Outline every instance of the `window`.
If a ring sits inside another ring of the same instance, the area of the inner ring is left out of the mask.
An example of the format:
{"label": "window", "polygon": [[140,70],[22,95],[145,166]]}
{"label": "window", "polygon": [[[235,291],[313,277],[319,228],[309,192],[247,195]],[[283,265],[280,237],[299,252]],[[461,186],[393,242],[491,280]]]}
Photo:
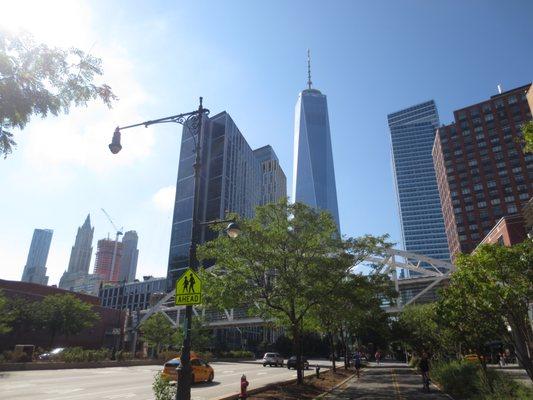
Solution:
{"label": "window", "polygon": [[528,193],[522,193],[519,195],[519,199],[521,200],[525,200],[529,199],[529,197]]}
{"label": "window", "polygon": [[487,203],[484,201],[479,201],[481,202],[477,202],[479,203],[477,204],[479,208],[483,208],[487,206]]}
{"label": "window", "polygon": [[516,96],[512,95],[514,96],[510,96],[508,99],[508,103],[511,104],[509,105],[517,103],[517,100]]}
{"label": "window", "polygon": [[485,117],[485,121],[490,122],[488,121],[493,121],[494,119],[494,118],[493,114],[486,114]]}
{"label": "window", "polygon": [[465,188],[463,189],[462,190],[462,194],[468,194],[470,193],[470,189],[469,188]]}
{"label": "window", "polygon": [[504,200],[506,201],[504,202],[513,202],[514,200],[514,196],[506,196]]}
{"label": "window", "polygon": [[474,186],[474,191],[482,191],[483,189],[483,185],[481,184],[477,184],[475,185]]}
{"label": "window", "polygon": [[494,205],[500,204],[500,199],[496,198],[496,199],[491,200],[491,204]]}
{"label": "window", "polygon": [[516,205],[512,204],[513,205],[509,205],[507,206],[508,212],[509,213],[515,213],[517,212],[517,208]]}

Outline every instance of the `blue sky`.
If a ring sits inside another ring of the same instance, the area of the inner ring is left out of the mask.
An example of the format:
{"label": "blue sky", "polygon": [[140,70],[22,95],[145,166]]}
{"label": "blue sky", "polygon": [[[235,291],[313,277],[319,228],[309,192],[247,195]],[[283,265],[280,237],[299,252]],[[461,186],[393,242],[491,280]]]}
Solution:
{"label": "blue sky", "polygon": [[178,126],[157,126],[124,133],[123,152],[113,157],[107,148],[114,127],[195,109],[200,95],[213,115],[226,109],[253,148],[271,143],[279,157],[291,189],[294,111],[297,95],[306,85],[306,48],[311,48],[313,85],[328,96],[329,111],[342,233],[352,236],[389,233],[394,241],[401,240],[391,166],[387,114],[430,98],[436,101],[442,123],[451,123],[453,110],[482,100],[495,93],[498,82],[506,90],[532,81],[533,1],[293,1],[31,1],[21,0],[2,7],[8,28],[26,27],[41,40],[54,45],[79,47],[103,59],[106,80],[121,99],[111,111],[96,103],[61,117],[34,118],[23,132],[16,132],[19,145],[15,153],[0,163],[0,279],[20,279],[34,228],[55,229],[48,264],[50,283],[56,283],[67,266],[76,231],[89,211],[95,227],[95,241],[113,230],[100,210],[103,206],[121,227],[138,230],[140,251],[138,275],[165,275],[180,136]]}

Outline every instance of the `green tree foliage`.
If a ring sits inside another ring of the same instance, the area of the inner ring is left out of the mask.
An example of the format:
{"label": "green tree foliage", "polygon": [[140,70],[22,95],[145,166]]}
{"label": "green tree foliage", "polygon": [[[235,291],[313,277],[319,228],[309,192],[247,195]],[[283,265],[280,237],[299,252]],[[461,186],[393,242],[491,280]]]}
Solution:
{"label": "green tree foliage", "polygon": [[[370,237],[345,243],[339,238],[335,223],[328,213],[320,212],[300,203],[290,204],[285,200],[275,204],[271,204],[256,208],[256,216],[252,219],[239,221],[242,231],[238,238],[231,239],[223,235],[199,248],[199,257],[204,260],[216,260],[216,264],[211,270],[202,272],[206,294],[205,300],[209,305],[221,308],[250,307],[252,312],[285,327],[293,341],[295,354],[300,360],[301,354],[300,341],[304,326],[304,320],[313,308],[323,301],[328,294],[335,291],[356,260],[368,255],[370,243],[377,241]],[[298,382],[303,382],[302,370],[298,369]]]}
{"label": "green tree foliage", "polygon": [[92,305],[82,301],[73,295],[69,294],[58,294],[46,296],[40,304],[39,310],[41,315],[43,327],[50,333],[50,347],[52,347],[56,335],[61,335],[70,336],[78,334],[83,330],[92,327],[99,317],[92,309]]}
{"label": "green tree foliage", "polygon": [[11,331],[11,325],[12,319],[10,315],[8,313],[7,300],[1,291],[0,292],[0,335],[5,334]]}
{"label": "green tree foliage", "polygon": [[533,153],[533,122],[531,121],[527,123],[522,127],[522,130],[524,138],[524,152],[529,153]]}
{"label": "green tree foliage", "polygon": [[140,328],[141,330],[143,340],[155,348],[158,353],[162,347],[168,348],[171,345],[175,343],[175,341],[180,339],[176,330],[172,325],[166,316],[161,313],[155,313],[143,322]]}
{"label": "green tree foliage", "polygon": [[8,313],[12,330],[12,334],[15,335],[21,332],[29,332],[41,329],[43,323],[42,318],[41,307],[38,302],[30,302],[26,299],[22,298],[13,298],[8,301],[6,308],[6,312]]}
{"label": "green tree foliage", "polygon": [[397,339],[401,341],[408,350],[414,351],[420,354],[425,351],[433,355],[444,355],[449,352],[453,351],[453,341],[450,337],[450,332],[443,326],[439,322],[437,316],[437,304],[431,303],[432,304],[415,305],[411,305],[404,308],[397,321],[393,322],[393,330]]}
{"label": "green tree foliage", "polygon": [[[509,247],[497,245],[483,245],[471,255],[461,255],[457,261],[458,270],[453,275],[450,287],[446,291],[442,306],[444,312],[447,305],[452,305],[451,311],[446,314],[445,321],[468,332],[466,337],[486,341],[502,335],[513,343],[517,357],[529,376],[533,381],[533,334],[527,310],[533,296],[533,241],[528,239],[524,243]],[[501,328],[505,321],[509,329]]]}
{"label": "green tree foliage", "polygon": [[45,117],[49,114],[68,113],[70,106],[86,105],[89,100],[100,99],[109,107],[117,98],[107,84],[94,84],[94,78],[102,74],[101,60],[75,48],[65,49],[51,48],[43,44],[37,44],[27,32],[16,35],[0,29],[0,155],[7,156],[16,144],[10,130],[17,127],[23,129],[33,114]]}

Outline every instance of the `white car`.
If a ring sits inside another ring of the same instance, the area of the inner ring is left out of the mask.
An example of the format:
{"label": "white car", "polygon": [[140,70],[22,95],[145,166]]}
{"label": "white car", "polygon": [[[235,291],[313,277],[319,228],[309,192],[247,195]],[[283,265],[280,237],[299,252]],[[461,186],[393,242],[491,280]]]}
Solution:
{"label": "white car", "polygon": [[279,355],[281,354],[277,353],[269,352],[270,353],[265,353],[262,362],[264,367],[266,367],[266,365],[273,366],[283,366],[283,358]]}

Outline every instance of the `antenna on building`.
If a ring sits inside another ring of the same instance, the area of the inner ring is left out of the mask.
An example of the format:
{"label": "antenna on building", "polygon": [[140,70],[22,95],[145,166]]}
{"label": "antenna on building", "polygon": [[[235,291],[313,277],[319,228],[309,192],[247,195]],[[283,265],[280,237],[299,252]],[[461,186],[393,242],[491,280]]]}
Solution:
{"label": "antenna on building", "polygon": [[308,71],[308,80],[307,85],[308,83],[308,89],[311,89],[312,87],[311,74],[311,63],[310,54],[310,50],[308,47],[307,51],[307,55]]}
{"label": "antenna on building", "polygon": [[497,85],[498,93],[501,94],[502,92],[502,85],[500,84]]}

